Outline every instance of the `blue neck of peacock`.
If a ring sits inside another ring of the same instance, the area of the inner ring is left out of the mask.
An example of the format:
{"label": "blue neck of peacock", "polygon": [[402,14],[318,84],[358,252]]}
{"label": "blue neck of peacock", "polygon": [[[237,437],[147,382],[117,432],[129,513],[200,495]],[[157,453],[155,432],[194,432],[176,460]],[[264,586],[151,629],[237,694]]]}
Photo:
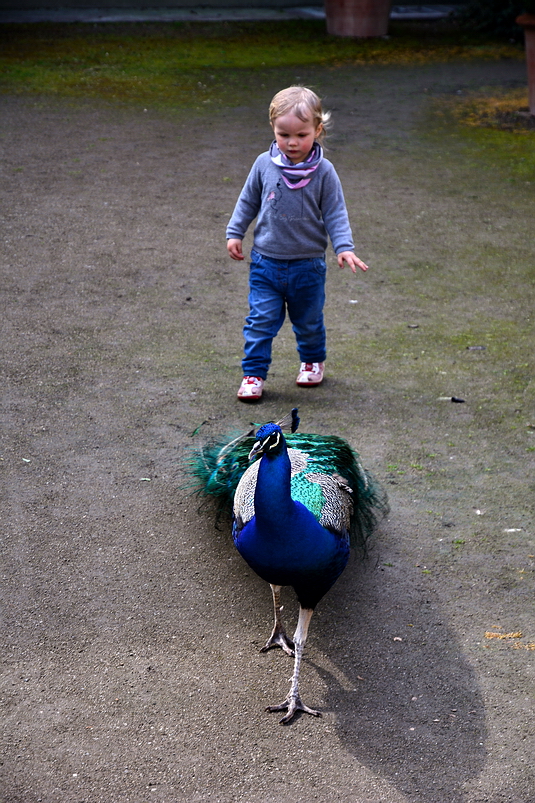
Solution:
{"label": "blue neck of peacock", "polygon": [[276,531],[276,524],[279,520],[283,522],[287,520],[295,504],[291,497],[291,466],[285,443],[278,453],[274,455],[264,454],[261,459],[255,491],[255,514],[258,526],[265,523],[271,532]]}

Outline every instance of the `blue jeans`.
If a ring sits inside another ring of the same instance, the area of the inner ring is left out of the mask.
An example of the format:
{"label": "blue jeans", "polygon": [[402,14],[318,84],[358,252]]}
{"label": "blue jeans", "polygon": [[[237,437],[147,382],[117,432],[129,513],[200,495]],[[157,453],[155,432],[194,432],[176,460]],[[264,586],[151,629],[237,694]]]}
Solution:
{"label": "blue jeans", "polygon": [[244,327],[245,353],[242,365],[244,375],[266,378],[271,361],[272,341],[282,326],[287,309],[297,341],[297,349],[301,361],[306,363],[323,362],[326,357],[326,337],[323,316],[325,293],[326,264],[323,258],[280,260],[266,257],[253,250],[251,256],[249,304],[251,308]]}

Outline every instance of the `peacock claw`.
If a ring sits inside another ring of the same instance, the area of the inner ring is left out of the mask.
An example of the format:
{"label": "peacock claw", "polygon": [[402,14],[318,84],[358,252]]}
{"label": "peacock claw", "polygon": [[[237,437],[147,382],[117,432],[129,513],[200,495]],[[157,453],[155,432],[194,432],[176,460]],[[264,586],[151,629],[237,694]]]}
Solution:
{"label": "peacock claw", "polygon": [[286,653],[291,656],[294,656],[294,644],[292,640],[288,638],[284,630],[275,628],[270,637],[260,651],[265,652],[274,647],[279,647]]}
{"label": "peacock claw", "polygon": [[288,698],[280,705],[269,706],[264,709],[268,712],[274,712],[288,710],[287,714],[278,722],[281,724],[286,724],[290,722],[298,711],[301,711],[316,717],[320,717],[322,716],[321,712],[310,708],[304,704],[302,702],[298,694],[296,697]]}

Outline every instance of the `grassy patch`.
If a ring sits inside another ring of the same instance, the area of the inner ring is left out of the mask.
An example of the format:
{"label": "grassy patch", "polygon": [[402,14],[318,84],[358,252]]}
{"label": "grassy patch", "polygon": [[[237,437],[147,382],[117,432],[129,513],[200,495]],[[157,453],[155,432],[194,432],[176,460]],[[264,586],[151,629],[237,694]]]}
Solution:
{"label": "grassy patch", "polygon": [[357,40],[328,36],[322,21],[301,21],[296,25],[284,26],[274,23],[177,23],[86,25],[80,24],[0,25],[0,86],[4,92],[23,92],[78,97],[98,97],[116,101],[141,103],[159,106],[188,107],[212,103],[238,106],[269,70],[320,65],[334,68],[344,64],[395,64],[404,65],[463,59],[524,58],[521,47],[459,32],[451,27],[438,25],[393,25],[389,39]]}
{"label": "grassy patch", "polygon": [[464,96],[444,98],[435,101],[435,113],[442,118],[449,118],[459,125],[471,128],[484,128],[527,135],[535,133],[535,118],[529,114],[528,97],[527,87],[511,90],[501,90],[494,87],[485,91],[471,92]]}
{"label": "grassy patch", "polygon": [[535,132],[522,137],[512,132],[490,130],[483,128],[465,127],[457,132],[465,145],[467,150],[472,156],[475,163],[485,162],[487,167],[499,174],[514,180],[520,180],[532,184],[535,180]]}
{"label": "grassy patch", "polygon": [[464,96],[442,97],[434,99],[428,109],[426,128],[430,138],[444,143],[444,131],[464,147],[464,159],[475,166],[482,162],[496,174],[514,180],[530,183],[535,180],[535,124],[532,117],[527,116],[527,89],[501,90],[493,87],[488,89],[470,93]]}

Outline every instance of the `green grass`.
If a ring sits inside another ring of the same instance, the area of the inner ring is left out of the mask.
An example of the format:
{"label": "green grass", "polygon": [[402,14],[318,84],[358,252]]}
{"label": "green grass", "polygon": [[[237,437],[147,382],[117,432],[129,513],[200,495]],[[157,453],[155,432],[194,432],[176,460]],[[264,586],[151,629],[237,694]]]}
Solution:
{"label": "green grass", "polygon": [[404,65],[463,59],[524,58],[523,50],[520,46],[462,33],[448,26],[434,25],[393,25],[389,39],[357,40],[328,36],[322,21],[302,21],[285,27],[275,23],[175,23],[87,25],[77,24],[0,25],[0,89],[4,92],[46,94],[75,97],[98,97],[110,100],[176,108],[197,106],[208,103],[239,105],[264,76],[274,69],[320,66],[335,67],[345,64],[395,64]]}
{"label": "green grass", "polygon": [[460,135],[465,145],[467,154],[471,154],[475,164],[479,165],[483,160],[490,169],[513,180],[531,183],[535,182],[535,133],[531,132],[524,135],[503,131],[496,131],[472,128],[461,129]]}
{"label": "green grass", "polygon": [[527,107],[527,87],[526,90],[505,90],[499,93],[482,90],[478,93],[472,93],[467,97],[459,98],[448,96],[434,100],[427,109],[425,124],[428,137],[438,143],[444,143],[444,131],[455,141],[454,146],[462,145],[467,166],[471,164],[477,166],[484,162],[488,169],[511,180],[531,183],[535,182],[535,130],[525,128],[521,118],[517,125],[508,122],[501,124],[499,113],[504,110],[515,111]]}

